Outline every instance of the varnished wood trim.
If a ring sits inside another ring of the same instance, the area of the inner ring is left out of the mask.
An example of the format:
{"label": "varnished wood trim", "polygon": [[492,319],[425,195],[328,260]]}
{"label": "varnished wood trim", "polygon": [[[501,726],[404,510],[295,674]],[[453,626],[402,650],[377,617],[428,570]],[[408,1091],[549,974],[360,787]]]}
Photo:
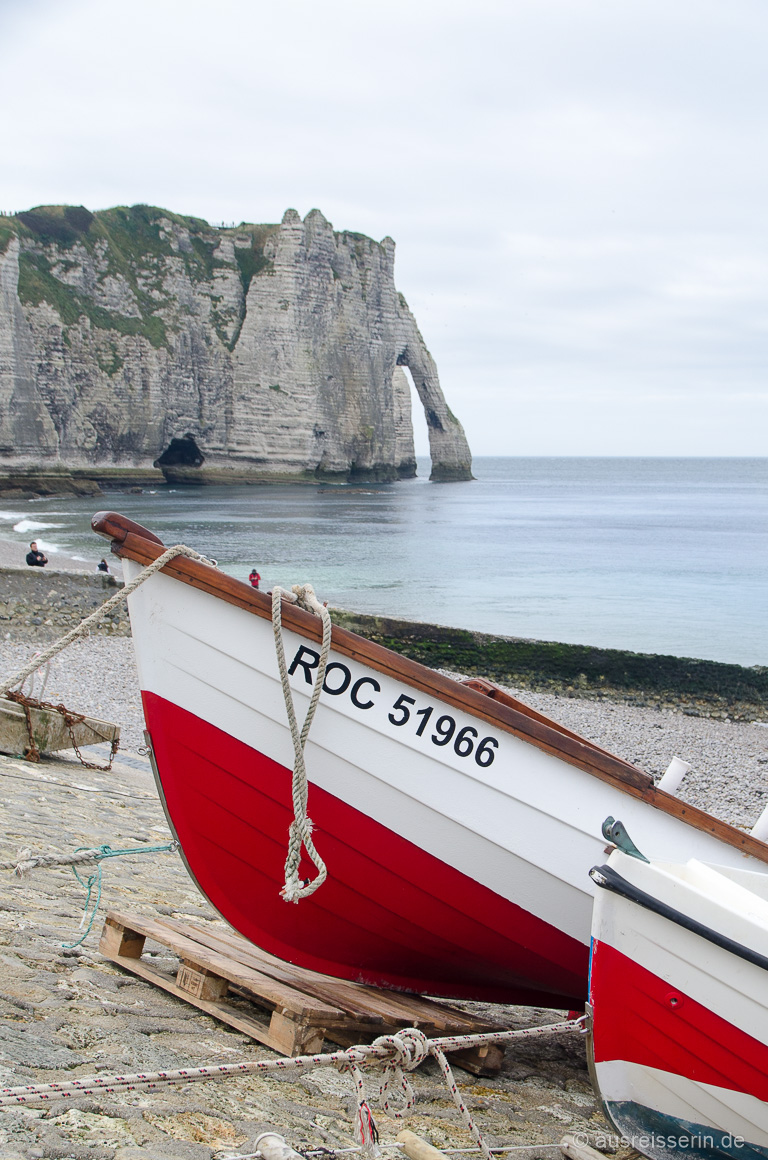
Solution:
{"label": "varnished wood trim", "polygon": [[[649,774],[570,731],[516,701],[511,695],[491,696],[466,684],[461,684],[336,625],[331,635],[334,650],[424,693],[433,696],[531,744],[544,751],[685,822],[768,864],[768,844],[655,787]],[[271,622],[271,596],[204,564],[185,557],[177,557],[161,569],[165,574]],[[101,513],[91,522],[97,533],[112,539],[112,552],[146,566],[162,554],[163,543],[132,521],[115,513]],[[281,617],[285,628],[318,643],[322,640],[321,619],[283,600]]]}
{"label": "varnished wood trim", "polygon": [[[554,728],[561,734],[581,741],[585,740],[579,735],[568,729],[561,724],[553,721],[534,709],[494,683],[484,678],[472,677],[458,683],[475,690],[490,698],[498,704],[508,706],[535,720],[539,721]],[[591,742],[587,742],[595,752],[601,752],[616,760],[615,755]]]}
{"label": "varnished wood trim", "polygon": [[162,545],[162,541],[155,535],[141,525],[123,516],[113,512],[102,511],[97,513],[92,517],[91,524],[92,529],[99,534],[115,542],[122,543],[127,533],[131,532],[153,543]]}

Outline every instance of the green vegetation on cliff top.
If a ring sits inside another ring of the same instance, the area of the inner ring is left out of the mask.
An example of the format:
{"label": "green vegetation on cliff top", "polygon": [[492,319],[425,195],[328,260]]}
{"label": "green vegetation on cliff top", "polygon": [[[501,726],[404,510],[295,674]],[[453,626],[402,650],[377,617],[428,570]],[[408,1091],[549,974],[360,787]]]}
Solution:
{"label": "green vegetation on cliff top", "polygon": [[[242,224],[232,229],[212,227],[205,220],[145,205],[117,207],[92,213],[83,206],[41,206],[10,217],[0,217],[0,252],[4,251],[12,235],[22,239],[19,285],[20,300],[35,306],[45,300],[58,311],[66,330],[85,316],[93,326],[122,334],[142,336],[157,348],[168,344],[166,324],[160,313],[172,303],[163,286],[170,258],[182,261],[187,276],[194,284],[212,284],[216,268],[232,268],[231,262],[223,262],[214,254],[223,236],[250,237],[252,244],[235,246],[236,263],[245,297],[253,277],[272,269],[263,251],[267,239],[279,226]],[[106,273],[123,279],[132,290],[142,316],[133,317],[97,306],[91,297],[56,276],[61,267],[67,268],[67,252],[80,244],[104,267]],[[226,341],[222,319],[218,318],[213,293],[213,320],[222,341]],[[232,347],[240,331],[237,325],[234,339],[226,344]]]}

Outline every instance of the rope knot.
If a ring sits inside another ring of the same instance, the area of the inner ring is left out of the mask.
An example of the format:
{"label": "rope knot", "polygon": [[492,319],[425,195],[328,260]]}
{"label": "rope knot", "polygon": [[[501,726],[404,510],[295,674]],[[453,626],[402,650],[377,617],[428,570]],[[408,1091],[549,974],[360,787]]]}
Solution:
{"label": "rope knot", "polygon": [[412,1027],[400,1030],[396,1034],[382,1036],[374,1040],[373,1046],[383,1046],[390,1047],[395,1054],[392,1062],[407,1071],[413,1071],[422,1063],[429,1053],[429,1041],[426,1035],[417,1028]]}
{"label": "rope knot", "polygon": [[[383,1077],[378,1096],[382,1106],[387,1113],[399,1118],[415,1105],[416,1097],[412,1086],[405,1073],[416,1069],[429,1054],[429,1041],[423,1032],[415,1028],[406,1028],[395,1034],[381,1036],[374,1040],[372,1046],[387,1048],[393,1053],[393,1057],[385,1064]],[[390,1095],[395,1095],[396,1105],[391,1102]]]}
{"label": "rope knot", "polygon": [[28,848],[18,850],[17,857],[18,861],[14,868],[14,873],[17,877],[22,878],[25,872],[35,867],[36,861],[33,856],[32,851]]}
{"label": "rope knot", "polygon": [[298,606],[309,612],[321,617],[323,617],[326,606],[317,599],[313,586],[308,583],[301,585],[293,585],[291,590],[296,599]]}

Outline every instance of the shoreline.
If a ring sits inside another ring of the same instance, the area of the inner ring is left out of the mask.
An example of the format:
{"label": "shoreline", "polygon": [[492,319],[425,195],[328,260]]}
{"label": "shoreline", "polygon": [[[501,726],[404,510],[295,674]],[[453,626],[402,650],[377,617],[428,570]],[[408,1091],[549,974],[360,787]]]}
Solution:
{"label": "shoreline", "polygon": [[[625,702],[642,706],[676,708],[692,715],[743,722],[768,721],[768,666],[747,667],[718,661],[488,634],[464,629],[330,608],[333,623],[429,667],[485,678],[503,686],[599,701]],[[50,641],[68,630],[107,599],[122,582],[119,560],[103,551],[112,572],[99,572],[97,552],[92,562],[76,559],[64,553],[52,553],[45,569],[26,566],[27,544],[0,538],[0,629],[4,624],[6,640],[17,637]],[[131,633],[125,607],[96,631],[124,635]]]}
{"label": "shoreline", "polygon": [[693,715],[744,722],[768,720],[768,667],[750,667],[701,659],[494,635],[437,625],[330,609],[334,623],[433,669],[447,669],[533,692],[547,692],[593,700],[620,701],[647,707],[677,707]]}
{"label": "shoreline", "polygon": [[[65,553],[42,548],[49,559],[48,565],[41,569],[31,568],[26,564],[25,558],[29,548],[29,543],[34,538],[30,533],[30,539],[24,542],[0,538],[0,569],[13,569],[25,572],[41,572],[48,573],[62,571],[89,575],[97,570],[96,566],[101,556],[93,561],[79,560]],[[39,536],[36,541],[40,545],[45,543],[44,536]]]}

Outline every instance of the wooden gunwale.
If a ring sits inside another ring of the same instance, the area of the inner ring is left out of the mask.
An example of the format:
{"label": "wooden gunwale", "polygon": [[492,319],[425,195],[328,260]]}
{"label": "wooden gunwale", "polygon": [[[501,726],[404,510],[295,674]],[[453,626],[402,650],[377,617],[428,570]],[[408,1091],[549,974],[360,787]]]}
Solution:
{"label": "wooden gunwale", "polygon": [[[493,694],[456,682],[378,644],[333,625],[332,646],[335,651],[425,693],[434,696],[525,741],[636,798],[768,864],[768,844],[654,786],[652,778],[642,770],[544,717],[501,691]],[[167,563],[161,571],[173,578],[271,622],[271,596],[194,559],[180,556]],[[110,540],[112,553],[146,566],[158,558],[166,547],[153,533],[116,512],[98,512],[90,521],[94,532]],[[322,641],[321,619],[283,600],[281,616],[284,627],[318,643]]]}

